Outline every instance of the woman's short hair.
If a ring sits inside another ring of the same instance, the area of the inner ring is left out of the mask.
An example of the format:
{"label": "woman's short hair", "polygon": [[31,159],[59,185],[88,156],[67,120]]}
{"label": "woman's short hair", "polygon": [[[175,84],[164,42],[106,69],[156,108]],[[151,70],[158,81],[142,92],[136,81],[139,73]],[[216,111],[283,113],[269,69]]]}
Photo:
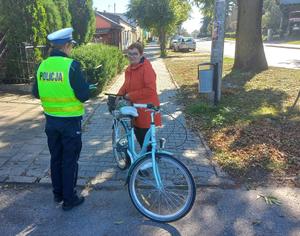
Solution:
{"label": "woman's short hair", "polygon": [[139,51],[140,54],[143,54],[144,48],[142,44],[138,42],[135,42],[131,44],[128,48],[128,50],[131,50],[135,48]]}

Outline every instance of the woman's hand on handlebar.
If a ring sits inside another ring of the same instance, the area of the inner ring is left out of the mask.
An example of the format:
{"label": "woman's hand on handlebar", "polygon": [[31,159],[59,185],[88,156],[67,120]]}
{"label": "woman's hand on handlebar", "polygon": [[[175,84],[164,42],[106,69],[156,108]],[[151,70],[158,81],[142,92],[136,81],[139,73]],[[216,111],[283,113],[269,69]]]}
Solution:
{"label": "woman's hand on handlebar", "polygon": [[126,94],[122,97],[125,99],[130,101],[130,98],[128,94]]}
{"label": "woman's hand on handlebar", "polygon": [[119,101],[123,99],[128,100],[129,102],[129,97],[126,93],[125,95],[119,95],[116,97],[115,104],[118,104]]}

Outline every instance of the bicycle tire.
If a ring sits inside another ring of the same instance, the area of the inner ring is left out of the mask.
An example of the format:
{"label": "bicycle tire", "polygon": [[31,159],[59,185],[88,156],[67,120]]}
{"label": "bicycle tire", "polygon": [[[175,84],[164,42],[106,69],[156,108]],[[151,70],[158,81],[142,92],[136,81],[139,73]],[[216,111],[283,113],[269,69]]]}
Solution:
{"label": "bicycle tire", "polygon": [[[156,156],[157,163],[164,187],[162,190],[158,190],[156,187],[152,169],[152,160],[149,154],[146,158],[142,159],[137,163],[132,171],[129,181],[128,188],[129,194],[132,202],[138,211],[145,216],[150,219],[157,222],[170,222],[178,220],[185,216],[191,209],[194,203],[196,195],[196,189],[193,177],[185,165],[181,162],[170,155],[157,153]],[[162,205],[161,204],[163,197],[166,204],[165,209],[161,209]],[[155,198],[151,199],[155,192],[155,190],[158,194],[159,198]],[[176,203],[182,204],[176,209],[171,209],[166,205],[177,208]],[[169,188],[168,183],[173,183],[173,188]],[[184,192],[188,193],[186,197],[181,196]],[[167,173],[171,173],[168,178],[164,175]],[[148,176],[140,173],[145,173],[145,169],[148,173]],[[146,182],[151,182],[150,186],[146,186]],[[158,209],[157,211],[156,207],[158,199]],[[171,213],[167,213],[168,209],[172,211]],[[175,170],[179,170],[179,172],[175,174]],[[183,180],[187,181],[185,186]],[[144,191],[146,194],[142,195]]]}
{"label": "bicycle tire", "polygon": [[[123,121],[119,121],[119,131],[117,134],[115,127],[113,127],[112,132],[112,146],[114,159],[119,169],[123,170],[127,169],[130,165],[130,158],[127,153],[127,151],[128,141],[126,136],[127,130],[125,125]],[[122,146],[123,145],[124,146],[123,148],[118,146]],[[121,138],[123,140],[117,140]],[[120,145],[118,144],[122,143],[122,145]]]}

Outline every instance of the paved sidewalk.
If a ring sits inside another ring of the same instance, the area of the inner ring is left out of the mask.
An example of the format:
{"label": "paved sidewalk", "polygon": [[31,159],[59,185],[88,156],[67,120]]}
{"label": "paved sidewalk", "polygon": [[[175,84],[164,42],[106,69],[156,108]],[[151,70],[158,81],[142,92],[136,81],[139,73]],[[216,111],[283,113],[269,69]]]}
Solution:
{"label": "paved sidewalk", "polygon": [[[30,98],[30,96],[8,95],[3,94],[0,98],[0,108],[2,112],[0,116],[0,182],[39,183],[51,183],[49,176],[49,161],[50,157],[46,142],[46,137],[44,133],[44,119],[40,105],[38,100]],[[100,96],[97,100],[91,101],[87,103],[87,116],[85,116],[83,132],[83,147],[79,164],[78,185],[84,185],[88,184],[101,188],[113,189],[123,188],[126,172],[117,169],[112,156],[111,137],[111,116],[107,109],[105,96]],[[174,153],[176,157],[184,162],[191,171],[198,186],[215,186],[234,185],[234,183],[215,167],[211,163],[209,153],[201,139],[191,131],[187,130],[187,139],[183,146],[182,144],[185,138],[185,130],[178,122],[174,122],[169,116],[163,115],[163,126],[158,133],[160,137],[168,137],[166,149]],[[163,109],[171,114],[184,124],[186,123],[180,107],[176,102],[176,87],[172,81],[168,72],[162,60],[158,56],[159,48],[155,45],[151,45],[146,49],[147,57],[151,59],[154,68],[157,74],[157,84]],[[124,74],[122,74],[108,92],[116,92],[123,82],[124,78]]]}

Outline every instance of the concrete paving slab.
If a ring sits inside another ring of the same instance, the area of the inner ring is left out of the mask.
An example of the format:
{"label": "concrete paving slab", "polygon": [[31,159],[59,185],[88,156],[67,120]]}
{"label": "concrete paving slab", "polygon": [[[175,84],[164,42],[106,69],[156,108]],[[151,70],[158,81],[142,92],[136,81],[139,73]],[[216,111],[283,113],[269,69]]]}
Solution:
{"label": "concrete paving slab", "polygon": [[[27,95],[21,95],[8,94],[0,96],[0,109],[6,109],[5,113],[1,114],[0,121],[5,121],[0,127],[0,145],[4,146],[0,150],[0,176],[7,176],[10,178],[2,178],[2,181],[27,181],[38,180],[39,183],[49,182],[49,168],[50,156],[44,131],[44,125],[45,121],[39,101]],[[195,178],[197,186],[202,186],[219,185],[223,183],[229,183],[234,184],[224,172],[220,177],[211,162],[209,153],[200,137],[185,127],[185,118],[180,105],[176,102],[177,88],[172,79],[162,59],[158,57],[159,49],[157,45],[152,45],[145,50],[147,58],[150,58],[154,69],[157,75],[157,86],[163,111],[163,126],[157,130],[158,138],[163,137],[167,138],[166,149],[174,153],[174,156],[186,164]],[[113,159],[111,141],[111,126],[112,118],[108,111],[106,103],[106,96],[100,95],[98,99],[86,102],[86,114],[83,120],[83,146],[79,163],[79,172],[78,176],[80,184],[101,182],[102,188],[116,186],[119,184],[119,180],[126,179],[126,172],[120,171],[116,166]],[[111,87],[107,92],[113,93],[118,91],[124,80],[124,74],[122,74]],[[175,121],[172,117],[176,117]]]}

